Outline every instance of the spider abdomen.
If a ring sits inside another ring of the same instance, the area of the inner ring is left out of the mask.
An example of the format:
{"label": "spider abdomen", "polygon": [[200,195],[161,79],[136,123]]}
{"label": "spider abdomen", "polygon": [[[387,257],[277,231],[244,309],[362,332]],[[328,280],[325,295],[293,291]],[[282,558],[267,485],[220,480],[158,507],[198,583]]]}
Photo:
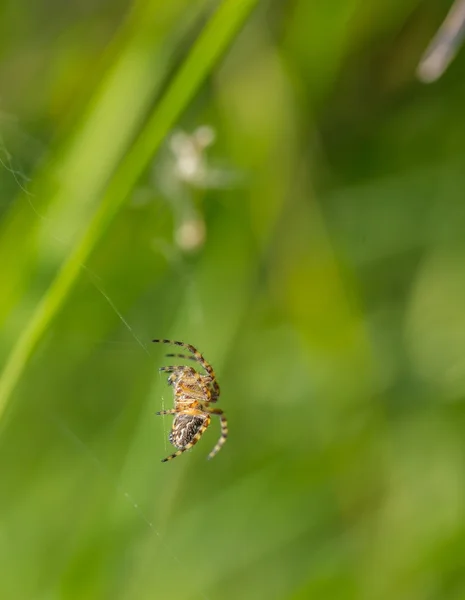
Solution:
{"label": "spider abdomen", "polygon": [[187,414],[177,414],[174,420],[171,431],[169,435],[169,442],[178,449],[183,448],[193,440],[198,432],[202,428],[207,417]]}

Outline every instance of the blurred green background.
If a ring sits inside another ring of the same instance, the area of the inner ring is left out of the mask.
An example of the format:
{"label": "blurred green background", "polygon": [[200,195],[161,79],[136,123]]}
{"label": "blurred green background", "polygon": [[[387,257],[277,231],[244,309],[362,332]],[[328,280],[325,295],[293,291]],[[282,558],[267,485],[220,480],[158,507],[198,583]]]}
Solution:
{"label": "blurred green background", "polygon": [[[265,0],[112,0],[5,0],[0,7],[0,325],[0,598],[19,600],[90,599],[359,599],[434,600],[465,598],[465,110],[465,51],[436,84],[423,85],[414,78],[418,61],[451,5],[451,0],[334,0],[326,2]],[[159,460],[172,451],[167,438],[172,417],[156,417],[154,412],[172,406],[172,395],[157,367],[168,363],[163,348],[149,344],[156,337],[184,340],[198,347],[216,368],[231,432],[227,445],[211,463],[205,459],[220,434],[216,420],[194,450],[165,465]]]}

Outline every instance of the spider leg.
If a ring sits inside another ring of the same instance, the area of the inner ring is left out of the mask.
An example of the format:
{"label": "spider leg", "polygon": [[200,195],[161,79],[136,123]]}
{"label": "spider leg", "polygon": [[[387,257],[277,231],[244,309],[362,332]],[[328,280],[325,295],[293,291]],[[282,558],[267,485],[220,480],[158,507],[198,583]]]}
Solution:
{"label": "spider leg", "polygon": [[160,343],[172,345],[176,345],[186,349],[194,355],[199,362],[202,362],[203,358],[200,352],[193,346],[189,344],[183,342],[171,340],[163,339],[155,339],[151,341],[154,343]]}
{"label": "spider leg", "polygon": [[182,366],[177,365],[175,366],[165,366],[158,368],[159,372],[175,372],[181,370],[182,370]]}
{"label": "spider leg", "polygon": [[161,460],[161,462],[166,462],[171,460],[175,458],[193,447],[200,439],[208,427],[210,423],[210,419],[209,417],[205,419],[203,424],[194,437],[188,444],[174,453]]}
{"label": "spider leg", "polygon": [[221,431],[221,435],[217,443],[211,452],[209,453],[208,458],[209,460],[213,458],[220,450],[227,440],[228,434],[228,423],[226,417],[221,409],[213,408],[204,405],[202,409],[210,414],[214,414],[220,417]]}
{"label": "spider leg", "polygon": [[154,414],[158,415],[174,415],[178,413],[179,411],[176,409],[171,409],[169,410],[165,410],[159,411]]}
{"label": "spider leg", "polygon": [[169,353],[164,356],[169,357],[173,357],[180,358],[193,361],[198,362],[197,358],[195,356],[182,354]]}

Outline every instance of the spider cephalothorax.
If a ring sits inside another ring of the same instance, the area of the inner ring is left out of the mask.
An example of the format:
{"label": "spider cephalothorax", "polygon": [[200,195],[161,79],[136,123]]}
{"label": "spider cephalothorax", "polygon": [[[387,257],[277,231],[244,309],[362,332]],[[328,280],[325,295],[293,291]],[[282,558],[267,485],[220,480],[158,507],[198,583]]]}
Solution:
{"label": "spider cephalothorax", "polygon": [[210,405],[218,400],[220,391],[213,368],[196,348],[183,342],[157,339],[152,342],[179,345],[191,353],[190,355],[176,354],[170,354],[166,356],[196,361],[204,370],[206,374],[202,375],[192,367],[183,365],[161,367],[159,371],[170,373],[167,383],[173,387],[174,395],[174,408],[170,410],[158,411],[158,415],[170,414],[175,416],[169,437],[169,441],[177,448],[176,452],[165,458],[162,462],[169,461],[192,447],[196,444],[210,424],[212,414],[220,416],[221,426],[221,437],[207,458],[213,458],[226,441],[228,433],[227,421],[221,409],[213,408]]}

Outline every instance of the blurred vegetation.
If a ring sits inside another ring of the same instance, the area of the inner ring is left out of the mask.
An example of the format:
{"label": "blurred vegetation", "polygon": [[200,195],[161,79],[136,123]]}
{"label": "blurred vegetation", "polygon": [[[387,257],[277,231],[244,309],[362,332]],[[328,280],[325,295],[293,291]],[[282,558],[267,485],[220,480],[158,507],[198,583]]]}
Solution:
{"label": "blurred vegetation", "polygon": [[[384,0],[371,4],[360,1],[207,0],[58,2],[7,0],[0,7],[0,249],[1,255],[0,340],[0,597],[18,600],[84,599],[336,599],[457,600],[465,597],[465,235],[465,113],[465,52],[460,54],[440,81],[428,86],[414,79],[418,61],[451,5],[450,0]],[[205,460],[220,432],[216,421],[195,449],[166,465],[159,461],[171,451],[167,439],[171,419],[154,413],[172,405],[171,391],[158,371],[165,349],[149,345],[153,337],[185,340],[197,346],[214,365],[222,388],[221,405],[230,420],[230,441],[211,463]]]}

